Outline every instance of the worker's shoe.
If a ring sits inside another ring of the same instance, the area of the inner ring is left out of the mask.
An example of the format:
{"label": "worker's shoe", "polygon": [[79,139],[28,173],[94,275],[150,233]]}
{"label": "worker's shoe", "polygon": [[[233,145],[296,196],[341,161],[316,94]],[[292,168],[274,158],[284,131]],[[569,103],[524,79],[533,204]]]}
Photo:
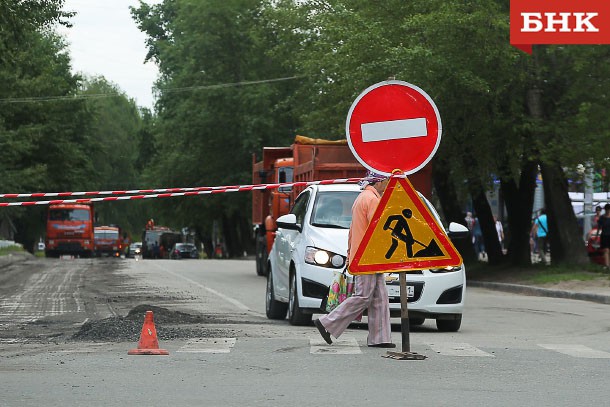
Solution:
{"label": "worker's shoe", "polygon": [[317,319],[313,321],[315,326],[316,326],[324,340],[329,344],[332,344],[332,340],[330,334],[325,328],[319,320],[320,319]]}
{"label": "worker's shoe", "polygon": [[395,348],[396,346],[396,344],[392,343],[380,343],[378,344],[369,344],[368,347],[389,348]]}

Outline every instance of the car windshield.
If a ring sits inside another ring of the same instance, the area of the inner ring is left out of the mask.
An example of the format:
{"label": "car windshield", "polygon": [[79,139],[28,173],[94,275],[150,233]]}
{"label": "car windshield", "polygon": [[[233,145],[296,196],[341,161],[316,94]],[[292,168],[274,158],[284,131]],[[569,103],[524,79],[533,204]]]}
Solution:
{"label": "car windshield", "polygon": [[192,244],[176,244],[176,249],[181,250],[190,250],[194,249],[194,245]]}
{"label": "car windshield", "polygon": [[325,191],[317,194],[310,222],[312,226],[334,228],[349,229],[352,217],[351,210],[353,204],[360,191]]}

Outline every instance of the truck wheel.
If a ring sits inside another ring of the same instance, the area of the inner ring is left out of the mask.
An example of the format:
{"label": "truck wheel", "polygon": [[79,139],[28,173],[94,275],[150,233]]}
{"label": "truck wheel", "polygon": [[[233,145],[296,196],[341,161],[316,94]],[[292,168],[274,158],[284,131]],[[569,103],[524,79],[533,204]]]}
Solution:
{"label": "truck wheel", "polygon": [[269,319],[277,320],[281,320],[285,319],[287,311],[287,304],[277,301],[275,298],[273,286],[273,277],[271,272],[269,272],[267,277],[266,294],[266,314]]}
{"label": "truck wheel", "polygon": [[307,314],[303,313],[299,305],[296,278],[296,273],[292,273],[290,280],[289,300],[288,315],[289,320],[291,325],[305,326],[311,324],[312,318],[312,314]]}
{"label": "truck wheel", "polygon": [[267,271],[266,266],[268,257],[267,252],[266,242],[266,238],[263,234],[256,237],[256,271],[257,275],[262,276],[266,275]]}

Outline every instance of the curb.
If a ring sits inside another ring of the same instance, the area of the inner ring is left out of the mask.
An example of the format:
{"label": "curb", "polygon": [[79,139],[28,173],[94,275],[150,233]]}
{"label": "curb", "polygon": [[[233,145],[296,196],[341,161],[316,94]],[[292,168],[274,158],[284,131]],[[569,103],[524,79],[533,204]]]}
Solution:
{"label": "curb", "polygon": [[468,281],[466,286],[483,288],[500,291],[528,295],[546,297],[561,298],[586,301],[604,304],[610,304],[610,295],[587,293],[582,293],[570,291],[556,290],[549,289],[524,285],[503,283],[476,281]]}

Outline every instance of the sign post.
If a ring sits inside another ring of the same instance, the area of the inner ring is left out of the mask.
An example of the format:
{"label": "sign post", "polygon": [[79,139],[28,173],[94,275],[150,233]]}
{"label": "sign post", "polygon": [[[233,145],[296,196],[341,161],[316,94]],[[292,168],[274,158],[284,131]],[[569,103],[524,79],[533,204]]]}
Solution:
{"label": "sign post", "polygon": [[[361,164],[370,170],[392,177],[350,265],[350,273],[358,274],[398,272],[400,287],[402,352],[389,351],[384,357],[402,360],[424,360],[425,356],[410,351],[408,302],[406,270],[418,270],[436,265],[440,267],[461,263],[461,258],[406,177],[418,171],[430,161],[437,150],[441,140],[442,126],[439,112],[433,101],[423,90],[407,82],[393,80],[374,84],[362,92],[351,105],[346,122],[346,135],[351,151]],[[405,253],[396,250],[403,242],[406,248]]]}

